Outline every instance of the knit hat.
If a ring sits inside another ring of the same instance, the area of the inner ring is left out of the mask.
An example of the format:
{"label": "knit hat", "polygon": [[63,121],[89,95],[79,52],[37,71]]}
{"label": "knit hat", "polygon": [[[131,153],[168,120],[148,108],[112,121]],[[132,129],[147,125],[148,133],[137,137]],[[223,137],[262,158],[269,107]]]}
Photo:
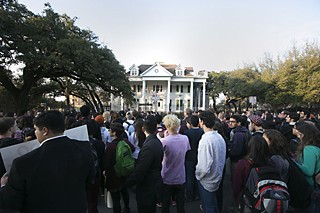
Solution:
{"label": "knit hat", "polygon": [[262,122],[262,120],[260,116],[256,115],[253,115],[249,116],[250,121],[253,123],[258,126],[261,126]]}
{"label": "knit hat", "polygon": [[96,121],[100,124],[104,123],[104,117],[102,115],[98,115],[95,117],[95,121]]}

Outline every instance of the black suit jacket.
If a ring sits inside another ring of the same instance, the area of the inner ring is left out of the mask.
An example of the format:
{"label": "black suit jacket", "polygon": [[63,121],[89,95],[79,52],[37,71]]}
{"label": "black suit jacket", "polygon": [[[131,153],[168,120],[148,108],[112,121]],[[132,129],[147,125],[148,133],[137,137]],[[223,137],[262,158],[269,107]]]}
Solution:
{"label": "black suit jacket", "polygon": [[72,140],[65,136],[46,141],[42,146],[14,160],[10,172],[8,179],[8,183],[0,189],[0,209],[11,209],[18,210],[22,213],[85,213],[87,208],[86,202],[86,192],[85,185],[92,177],[94,170],[93,160],[90,143]]}
{"label": "black suit jacket", "polygon": [[162,185],[162,179],[161,174],[163,154],[163,148],[162,144],[158,138],[154,135],[149,135],[146,140],[141,150],[140,150],[136,166],[132,174],[127,178],[126,184],[129,186],[137,184],[136,193],[136,197],[138,205],[152,205],[156,203],[158,195],[158,191]]}

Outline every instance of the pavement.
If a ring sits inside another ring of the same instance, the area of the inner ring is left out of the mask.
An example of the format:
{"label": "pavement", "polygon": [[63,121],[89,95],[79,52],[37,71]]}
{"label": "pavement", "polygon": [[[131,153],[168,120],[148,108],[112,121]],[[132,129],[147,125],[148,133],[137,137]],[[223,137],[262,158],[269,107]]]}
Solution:
{"label": "pavement", "polygon": [[[229,167],[229,161],[227,161],[227,165],[226,172],[224,180],[223,189],[224,198],[223,203],[223,208],[222,213],[232,213],[234,204],[233,199],[232,189],[231,178]],[[185,207],[186,213],[202,213],[202,212],[199,207],[200,205],[200,201],[195,201],[191,202],[187,202],[185,203]],[[104,197],[101,197],[99,204],[98,209],[100,213],[113,213],[112,209],[106,207],[104,199]],[[135,195],[134,193],[129,190],[130,200],[130,205],[131,213],[138,213],[136,204]],[[176,208],[172,206],[170,210],[171,213],[176,213]],[[161,213],[161,208],[157,208],[157,213]]]}

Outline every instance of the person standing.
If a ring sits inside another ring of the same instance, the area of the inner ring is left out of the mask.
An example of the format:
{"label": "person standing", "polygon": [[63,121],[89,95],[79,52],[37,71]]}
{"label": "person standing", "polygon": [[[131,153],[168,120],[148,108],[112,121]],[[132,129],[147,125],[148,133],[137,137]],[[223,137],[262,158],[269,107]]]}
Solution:
{"label": "person standing", "polygon": [[320,190],[319,180],[317,183],[317,175],[319,178],[320,168],[320,133],[319,129],[317,129],[315,125],[306,121],[301,122],[297,122],[295,126],[295,130],[297,134],[301,141],[301,142],[298,148],[298,156],[296,164],[300,169],[305,176],[306,179],[313,191],[311,198],[311,202],[308,208],[302,210],[302,212],[309,212],[316,213],[320,212],[320,202],[319,198]]}
{"label": "person standing", "polygon": [[217,131],[213,130],[215,123],[215,116],[212,112],[204,111],[199,114],[200,127],[205,131],[199,143],[198,154],[198,161],[195,173],[197,180],[199,180],[199,190],[202,206],[204,213],[214,213],[219,212],[216,197],[216,191],[218,190],[222,177],[225,163],[226,155],[226,146],[225,142],[223,138]]}
{"label": "person standing", "polygon": [[[22,141],[18,139],[13,137],[15,134],[17,129],[18,129],[15,119],[12,117],[0,117],[0,148],[2,148],[14,145],[20,143],[22,143]],[[0,177],[2,177],[6,172],[6,171],[2,157],[1,152],[0,155]]]}
{"label": "person standing", "polygon": [[242,117],[239,115],[233,115],[230,117],[230,121],[229,125],[232,130],[231,130],[230,134],[229,153],[230,160],[231,180],[232,180],[234,170],[237,162],[244,157],[247,152],[247,144],[250,138],[250,134],[249,131],[244,125],[242,121]]}
{"label": "person standing", "polygon": [[139,153],[135,169],[131,174],[126,181],[126,186],[131,186],[136,185],[136,198],[138,210],[139,213],[156,213],[156,204],[158,201],[159,191],[162,185],[162,179],[161,174],[163,155],[163,147],[160,141],[155,134],[156,130],[157,130],[156,125],[157,125],[155,119],[150,118],[145,120],[143,126],[143,130],[146,135],[146,139]]}
{"label": "person standing", "polygon": [[106,148],[105,155],[105,159],[104,163],[105,167],[106,182],[105,187],[110,191],[113,203],[113,213],[121,213],[121,207],[120,201],[122,196],[124,203],[124,209],[122,212],[130,213],[129,202],[129,196],[127,188],[125,186],[125,181],[127,177],[119,177],[116,173],[114,167],[116,163],[116,155],[118,143],[123,139],[130,147],[131,151],[130,155],[135,150],[134,146],[126,139],[122,136],[126,133],[124,133],[124,128],[122,124],[116,122],[110,124],[110,134],[113,140]]}
{"label": "person standing", "polygon": [[64,120],[62,114],[58,111],[49,111],[39,115],[34,121],[35,133],[40,145],[40,147],[20,157],[16,158],[13,162],[8,178],[3,177],[1,180],[0,199],[0,209],[18,210],[22,213],[41,213],[45,212],[50,213],[83,213],[87,212],[86,184],[93,180],[95,172],[93,158],[89,142],[73,140],[63,135],[64,129]]}
{"label": "person standing", "polygon": [[163,122],[167,130],[168,134],[167,136],[161,139],[163,146],[164,152],[164,156],[162,164],[162,169],[161,173],[163,180],[163,188],[162,213],[170,213],[170,202],[171,196],[176,196],[176,200],[177,210],[178,213],[185,213],[184,204],[185,199],[184,194],[184,186],[186,173],[185,172],[185,161],[186,153],[190,148],[188,137],[185,135],[178,134],[178,130],[180,125],[180,121],[178,117],[174,114],[170,114],[163,117]]}
{"label": "person standing", "polygon": [[199,197],[199,193],[198,186],[197,181],[196,183],[195,173],[197,162],[198,150],[199,142],[203,134],[204,134],[203,129],[199,128],[199,117],[195,115],[194,115],[187,117],[187,125],[189,129],[184,132],[184,134],[188,137],[191,150],[187,151],[185,160],[186,174],[186,200],[188,201],[192,201],[197,197]]}

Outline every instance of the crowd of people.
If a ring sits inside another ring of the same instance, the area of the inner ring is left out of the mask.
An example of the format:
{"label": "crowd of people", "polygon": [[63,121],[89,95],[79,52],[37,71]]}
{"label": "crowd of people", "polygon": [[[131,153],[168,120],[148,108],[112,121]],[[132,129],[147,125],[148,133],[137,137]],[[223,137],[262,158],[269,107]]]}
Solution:
{"label": "crowd of people", "polygon": [[[0,209],[9,212],[98,212],[99,197],[109,192],[112,198],[114,213],[130,213],[129,190],[133,190],[136,195],[138,213],[155,213],[158,205],[163,213],[170,213],[170,206],[175,205],[178,213],[185,213],[185,202],[201,201],[200,209],[206,213],[219,212],[223,211],[223,185],[226,169],[230,169],[235,212],[252,212],[269,208],[262,203],[253,206],[250,197],[257,193],[258,182],[263,182],[263,175],[276,180],[283,188],[282,208],[289,212],[320,212],[320,121],[318,116],[305,110],[299,112],[284,110],[277,114],[266,112],[224,113],[211,110],[194,112],[190,109],[185,110],[183,118],[171,113],[164,115],[159,113],[131,111],[92,113],[89,106],[85,105],[80,108],[80,113],[61,113],[57,111],[48,111],[33,115],[30,111],[17,116],[11,112],[0,118],[0,149],[35,139],[39,141],[40,147],[14,160],[10,171],[6,171],[3,162],[0,162],[1,181],[0,196]],[[117,148],[122,140],[128,146],[135,165],[131,173],[125,176],[119,176],[115,170],[118,152]],[[87,125],[89,143],[72,140],[63,135],[64,130],[81,125]],[[230,168],[226,168],[228,158]]]}

